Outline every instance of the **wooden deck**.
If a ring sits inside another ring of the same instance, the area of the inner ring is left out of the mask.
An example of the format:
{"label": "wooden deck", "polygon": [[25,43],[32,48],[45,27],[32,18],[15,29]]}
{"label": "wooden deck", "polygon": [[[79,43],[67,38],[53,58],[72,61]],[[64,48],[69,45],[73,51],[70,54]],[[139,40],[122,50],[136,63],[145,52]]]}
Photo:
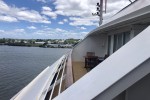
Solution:
{"label": "wooden deck", "polygon": [[73,62],[73,72],[74,82],[75,82],[87,73],[87,71],[85,67],[84,69],[85,64],[84,66],[84,62]]}

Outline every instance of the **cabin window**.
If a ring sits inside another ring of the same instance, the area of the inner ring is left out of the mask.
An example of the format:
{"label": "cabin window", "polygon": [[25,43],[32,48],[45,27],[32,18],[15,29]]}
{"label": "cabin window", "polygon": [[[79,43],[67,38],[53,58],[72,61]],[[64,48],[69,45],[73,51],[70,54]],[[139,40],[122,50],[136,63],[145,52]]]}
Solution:
{"label": "cabin window", "polygon": [[108,36],[108,47],[107,54],[110,55],[111,53],[111,36]]}
{"label": "cabin window", "polygon": [[123,34],[119,34],[117,38],[118,38],[118,40],[117,43],[118,41],[117,45],[117,49],[119,49],[123,44]]}
{"label": "cabin window", "polygon": [[114,46],[113,50],[114,52],[120,48],[123,44],[123,34],[118,34],[114,35]]}
{"label": "cabin window", "polygon": [[117,35],[114,35],[114,41],[113,48],[113,52],[115,52],[117,47],[117,43],[118,39],[117,41]]}
{"label": "cabin window", "polygon": [[[129,32],[119,33],[121,34],[109,35],[108,38],[108,46],[107,53],[109,56],[112,52],[113,51],[114,52],[127,43],[130,39],[130,32],[128,31]],[[112,37],[113,35],[113,39]]]}
{"label": "cabin window", "polygon": [[123,38],[123,44],[126,44],[130,39],[130,32],[125,32],[123,36],[124,40]]}
{"label": "cabin window", "polygon": [[115,34],[114,37],[114,41],[113,52],[114,52],[127,43],[130,39],[130,32],[126,32],[119,34]]}

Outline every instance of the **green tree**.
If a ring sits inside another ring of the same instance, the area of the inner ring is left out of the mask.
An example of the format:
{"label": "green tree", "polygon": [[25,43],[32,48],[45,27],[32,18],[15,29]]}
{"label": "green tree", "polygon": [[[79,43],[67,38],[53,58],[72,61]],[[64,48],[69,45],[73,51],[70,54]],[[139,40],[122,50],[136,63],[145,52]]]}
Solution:
{"label": "green tree", "polygon": [[21,40],[20,43],[24,44],[24,40]]}
{"label": "green tree", "polygon": [[0,43],[6,43],[6,39],[4,38],[2,39],[0,39]]}

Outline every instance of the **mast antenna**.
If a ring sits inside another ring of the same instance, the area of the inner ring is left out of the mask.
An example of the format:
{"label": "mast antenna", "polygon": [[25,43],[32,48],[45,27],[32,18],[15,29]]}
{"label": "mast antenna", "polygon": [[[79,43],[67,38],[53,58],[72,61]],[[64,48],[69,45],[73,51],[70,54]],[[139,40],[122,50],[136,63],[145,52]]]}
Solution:
{"label": "mast antenna", "polygon": [[[106,12],[107,2],[107,0],[100,0],[100,2],[98,2],[96,6],[97,6],[97,12],[96,13],[92,13],[93,16],[99,16],[99,26],[102,24],[103,20],[103,12],[107,13]],[[104,7],[106,9],[103,10]],[[105,3],[105,7],[104,6]]]}
{"label": "mast antenna", "polygon": [[132,3],[134,3],[130,0],[128,0]]}

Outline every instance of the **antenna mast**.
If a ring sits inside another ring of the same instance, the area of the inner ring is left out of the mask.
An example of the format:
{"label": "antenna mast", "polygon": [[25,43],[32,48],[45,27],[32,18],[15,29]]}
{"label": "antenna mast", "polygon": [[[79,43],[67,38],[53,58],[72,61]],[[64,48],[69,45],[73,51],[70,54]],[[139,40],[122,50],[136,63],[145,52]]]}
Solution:
{"label": "antenna mast", "polygon": [[[96,6],[97,6],[97,12],[96,13],[92,13],[93,16],[99,16],[99,26],[102,24],[103,20],[103,12],[107,13],[106,12],[106,8],[107,0],[100,0],[100,2],[98,2]],[[105,10],[104,12],[103,9],[103,8],[105,2],[105,8],[104,6]],[[105,1],[104,3],[102,2]]]}
{"label": "antenna mast", "polygon": [[134,3],[130,0],[129,0],[131,4],[132,3]]}

